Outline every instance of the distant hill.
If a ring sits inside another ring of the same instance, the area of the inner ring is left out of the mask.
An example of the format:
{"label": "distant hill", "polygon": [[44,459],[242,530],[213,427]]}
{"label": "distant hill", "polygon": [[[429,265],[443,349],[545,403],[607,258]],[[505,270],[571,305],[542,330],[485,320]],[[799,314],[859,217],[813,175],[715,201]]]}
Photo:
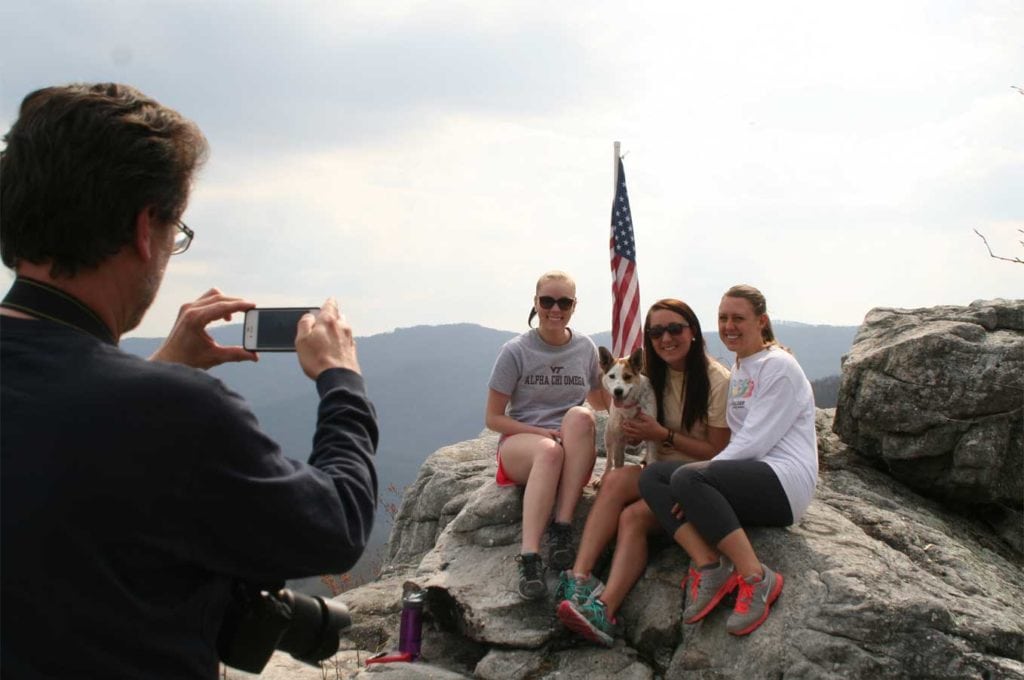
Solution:
{"label": "distant hill", "polygon": [[[517,333],[485,328],[472,323],[434,326],[417,326],[357,339],[358,356],[369,394],[377,409],[381,430],[377,461],[382,501],[398,503],[401,491],[414,480],[422,461],[439,447],[477,437],[483,428],[488,376],[501,345]],[[303,461],[308,458],[315,423],[317,399],[314,385],[301,373],[294,353],[262,353],[258,363],[226,364],[209,371],[246,398],[266,432],[280,444],[285,455]],[[776,321],[775,329],[780,341],[790,347],[811,380],[840,373],[839,359],[850,347],[856,327],[813,326]],[[128,338],[120,344],[127,351],[146,357],[160,344],[160,339]],[[210,332],[220,344],[240,344],[241,324],[214,327]],[[729,365],[733,358],[720,343],[715,326],[704,330],[710,353]],[[390,529],[390,518],[381,510],[372,541],[383,545]],[[610,346],[610,332],[593,335],[596,344]],[[361,564],[364,569],[378,557],[371,549]],[[391,484],[397,492],[386,491]]]}
{"label": "distant hill", "polygon": [[815,403],[818,408],[835,408],[838,401],[838,394],[841,381],[841,375],[835,375],[811,381],[812,391],[813,389]]}

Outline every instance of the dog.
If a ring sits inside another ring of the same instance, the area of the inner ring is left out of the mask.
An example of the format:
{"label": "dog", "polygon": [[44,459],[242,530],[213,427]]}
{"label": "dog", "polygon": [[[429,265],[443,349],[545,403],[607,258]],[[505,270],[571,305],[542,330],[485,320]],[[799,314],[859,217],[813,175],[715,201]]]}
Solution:
{"label": "dog", "polygon": [[[599,363],[602,370],[602,384],[612,397],[604,438],[606,450],[606,463],[604,473],[595,486],[599,486],[611,469],[623,467],[627,441],[621,426],[624,421],[635,417],[641,412],[656,418],[657,408],[654,389],[648,377],[641,373],[643,354],[641,348],[636,349],[629,357],[616,359],[607,348],[601,346],[599,350]],[[644,460],[649,463],[654,461],[658,443],[646,440],[643,445],[645,451]]]}

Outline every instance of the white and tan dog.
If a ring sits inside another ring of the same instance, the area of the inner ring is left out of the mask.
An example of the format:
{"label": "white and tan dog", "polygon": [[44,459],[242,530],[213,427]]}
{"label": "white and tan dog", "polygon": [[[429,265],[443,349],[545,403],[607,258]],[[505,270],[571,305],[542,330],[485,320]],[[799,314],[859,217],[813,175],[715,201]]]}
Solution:
{"label": "white and tan dog", "polygon": [[[623,466],[625,450],[627,443],[621,425],[624,420],[634,418],[640,411],[656,418],[657,406],[653,387],[648,377],[642,374],[642,349],[635,350],[630,357],[616,359],[606,347],[599,347],[599,362],[603,372],[602,384],[612,397],[604,438],[606,450],[606,461],[605,470],[597,486],[611,470]],[[644,458],[646,462],[654,461],[658,443],[650,441],[642,442],[645,451]]]}

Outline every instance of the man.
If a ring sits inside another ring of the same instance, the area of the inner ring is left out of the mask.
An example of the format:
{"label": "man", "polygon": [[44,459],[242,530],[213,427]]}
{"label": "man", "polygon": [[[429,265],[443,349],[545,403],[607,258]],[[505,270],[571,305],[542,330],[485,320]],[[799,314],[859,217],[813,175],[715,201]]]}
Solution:
{"label": "man", "polygon": [[215,678],[219,667],[215,641],[236,579],[261,584],[350,569],[362,553],[373,523],[378,488],[373,460],[378,434],[374,410],[366,396],[351,332],[332,299],[299,322],[295,347],[302,370],[315,382],[321,401],[309,465],[289,460],[263,432],[241,398],[198,368],[258,357],[240,347],[221,347],[204,331],[207,324],[253,307],[253,303],[212,290],[183,308],[165,344],[147,362],[117,349],[118,338],[138,324],[156,295],[170,256],[189,246],[194,233],[181,222],[194,172],[204,159],[207,143],[195,124],[132,88],[114,84],[49,87],[26,96],[0,159],[0,252],[18,277],[0,307],[0,443],[2,491],[2,618],[0,667],[6,677]]}

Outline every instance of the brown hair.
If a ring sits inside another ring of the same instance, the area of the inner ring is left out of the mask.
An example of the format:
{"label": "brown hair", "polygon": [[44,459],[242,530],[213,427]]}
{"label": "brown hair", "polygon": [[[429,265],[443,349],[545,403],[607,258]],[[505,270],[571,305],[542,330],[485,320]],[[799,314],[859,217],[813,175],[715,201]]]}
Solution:
{"label": "brown hair", "polygon": [[0,155],[0,252],[4,264],[13,268],[22,260],[38,264],[49,263],[51,276],[73,276],[81,269],[94,268],[133,239],[137,214],[151,205],[158,221],[169,224],[179,220],[186,206],[193,174],[205,159],[208,144],[197,125],[129,85],[102,83],[49,87],[32,92],[23,99],[17,119],[5,137],[6,147]]}
{"label": "brown hair", "polygon": [[666,310],[681,315],[690,326],[694,338],[686,357],[685,364],[686,379],[683,400],[683,428],[688,431],[697,423],[707,419],[710,390],[710,381],[708,373],[706,346],[698,318],[689,305],[678,299],[667,298],[659,300],[652,305],[646,315],[643,331],[644,353],[644,373],[650,378],[655,390],[657,405],[657,415],[659,422],[664,422],[663,395],[668,378],[667,364],[659,357],[654,349],[653,342],[648,333],[651,323],[651,314],[657,310]]}

